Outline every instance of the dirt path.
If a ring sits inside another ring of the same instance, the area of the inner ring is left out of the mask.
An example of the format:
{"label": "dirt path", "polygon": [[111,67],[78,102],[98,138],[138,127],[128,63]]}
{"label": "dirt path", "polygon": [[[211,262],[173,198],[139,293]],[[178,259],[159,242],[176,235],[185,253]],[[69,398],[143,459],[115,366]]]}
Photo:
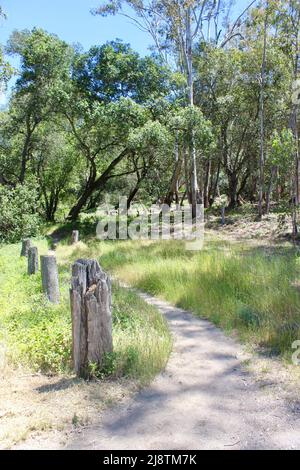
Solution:
{"label": "dirt path", "polygon": [[245,353],[240,345],[226,336],[209,322],[199,319],[184,311],[148,295],[142,294],[144,299],[158,308],[167,319],[174,337],[174,349],[165,372],[159,375],[149,388],[141,392],[132,400],[106,412],[100,424],[83,430],[79,435],[73,436],[67,448],[72,449],[134,450],[139,449],[151,450],[226,449],[300,449],[300,402],[291,404],[284,393],[282,388],[276,384],[260,380],[245,367]]}

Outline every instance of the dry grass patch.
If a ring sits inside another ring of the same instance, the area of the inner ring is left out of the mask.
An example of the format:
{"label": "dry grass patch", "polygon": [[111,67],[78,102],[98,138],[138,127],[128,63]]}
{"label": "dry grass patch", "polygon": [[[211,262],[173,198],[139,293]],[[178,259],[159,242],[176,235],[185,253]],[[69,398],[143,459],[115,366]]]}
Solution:
{"label": "dry grass patch", "polygon": [[61,376],[49,377],[20,369],[13,371],[7,368],[0,373],[0,449],[7,449],[15,447],[22,448],[58,448],[63,446],[70,432],[83,426],[99,421],[101,414],[105,408],[121,401],[137,390],[138,385],[132,381],[123,379],[111,381],[101,381],[85,382],[70,376]]}

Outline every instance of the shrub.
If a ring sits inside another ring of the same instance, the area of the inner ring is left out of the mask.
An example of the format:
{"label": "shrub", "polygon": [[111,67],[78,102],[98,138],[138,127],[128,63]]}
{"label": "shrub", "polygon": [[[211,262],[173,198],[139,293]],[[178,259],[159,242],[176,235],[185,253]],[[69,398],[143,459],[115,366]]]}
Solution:
{"label": "shrub", "polygon": [[9,242],[13,243],[19,241],[20,239],[37,235],[39,228],[39,217],[37,213],[37,192],[34,183],[30,183],[25,185],[18,185],[13,188],[5,186],[0,186],[0,242]]}

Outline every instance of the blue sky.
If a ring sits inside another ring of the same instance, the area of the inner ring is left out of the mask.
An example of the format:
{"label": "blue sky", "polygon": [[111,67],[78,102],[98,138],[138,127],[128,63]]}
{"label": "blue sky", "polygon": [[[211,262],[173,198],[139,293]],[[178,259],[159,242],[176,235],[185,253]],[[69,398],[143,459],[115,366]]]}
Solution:
{"label": "blue sky", "polygon": [[[99,16],[95,17],[91,15],[90,10],[95,7],[100,5],[102,0],[0,0],[0,4],[7,15],[7,20],[0,20],[0,43],[5,44],[13,30],[31,29],[36,26],[56,34],[68,43],[80,43],[86,49],[93,45],[105,43],[107,41],[119,38],[131,44],[133,48],[143,55],[147,54],[149,44],[151,44],[151,39],[147,34],[142,32],[127,19],[120,16],[103,18]],[[236,13],[242,11],[243,7],[248,0],[237,0]],[[5,97],[1,97],[0,104],[5,103]],[[11,61],[15,67],[17,63],[14,59]]]}

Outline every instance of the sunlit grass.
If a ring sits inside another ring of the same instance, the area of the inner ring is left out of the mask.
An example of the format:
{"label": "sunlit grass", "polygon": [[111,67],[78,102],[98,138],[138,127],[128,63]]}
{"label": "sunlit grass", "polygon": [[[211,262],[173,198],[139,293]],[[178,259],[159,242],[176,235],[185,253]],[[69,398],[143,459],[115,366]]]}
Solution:
{"label": "sunlit grass", "polygon": [[185,245],[180,242],[139,242],[135,241],[117,242],[104,242],[91,241],[77,248],[76,256],[88,251],[98,258],[103,266],[131,285],[165,299],[176,305],[192,311],[202,317],[207,318],[227,331],[237,331],[242,339],[252,344],[262,346],[276,353],[291,357],[293,341],[300,339],[300,297],[297,283],[300,274],[299,267],[300,260],[295,250],[289,247],[270,248],[244,244],[231,245],[227,243],[210,241],[201,252],[190,252],[185,250]]}
{"label": "sunlit grass", "polygon": [[[27,276],[27,258],[20,258],[20,245],[8,245],[0,248],[0,336],[1,350],[5,351],[6,359],[13,364],[23,364],[35,370],[50,373],[71,372],[71,319],[69,301],[69,291],[72,261],[79,256],[92,257],[92,251],[81,243],[75,249],[66,245],[60,248],[57,253],[60,281],[61,301],[58,306],[51,305],[45,298],[41,290],[41,274]],[[147,304],[131,291],[113,284],[113,331],[114,353],[103,369],[103,375],[132,377],[142,382],[148,381],[165,366],[171,350],[171,338],[165,321],[155,309]],[[36,241],[40,254],[47,253],[48,247],[46,241]]]}

